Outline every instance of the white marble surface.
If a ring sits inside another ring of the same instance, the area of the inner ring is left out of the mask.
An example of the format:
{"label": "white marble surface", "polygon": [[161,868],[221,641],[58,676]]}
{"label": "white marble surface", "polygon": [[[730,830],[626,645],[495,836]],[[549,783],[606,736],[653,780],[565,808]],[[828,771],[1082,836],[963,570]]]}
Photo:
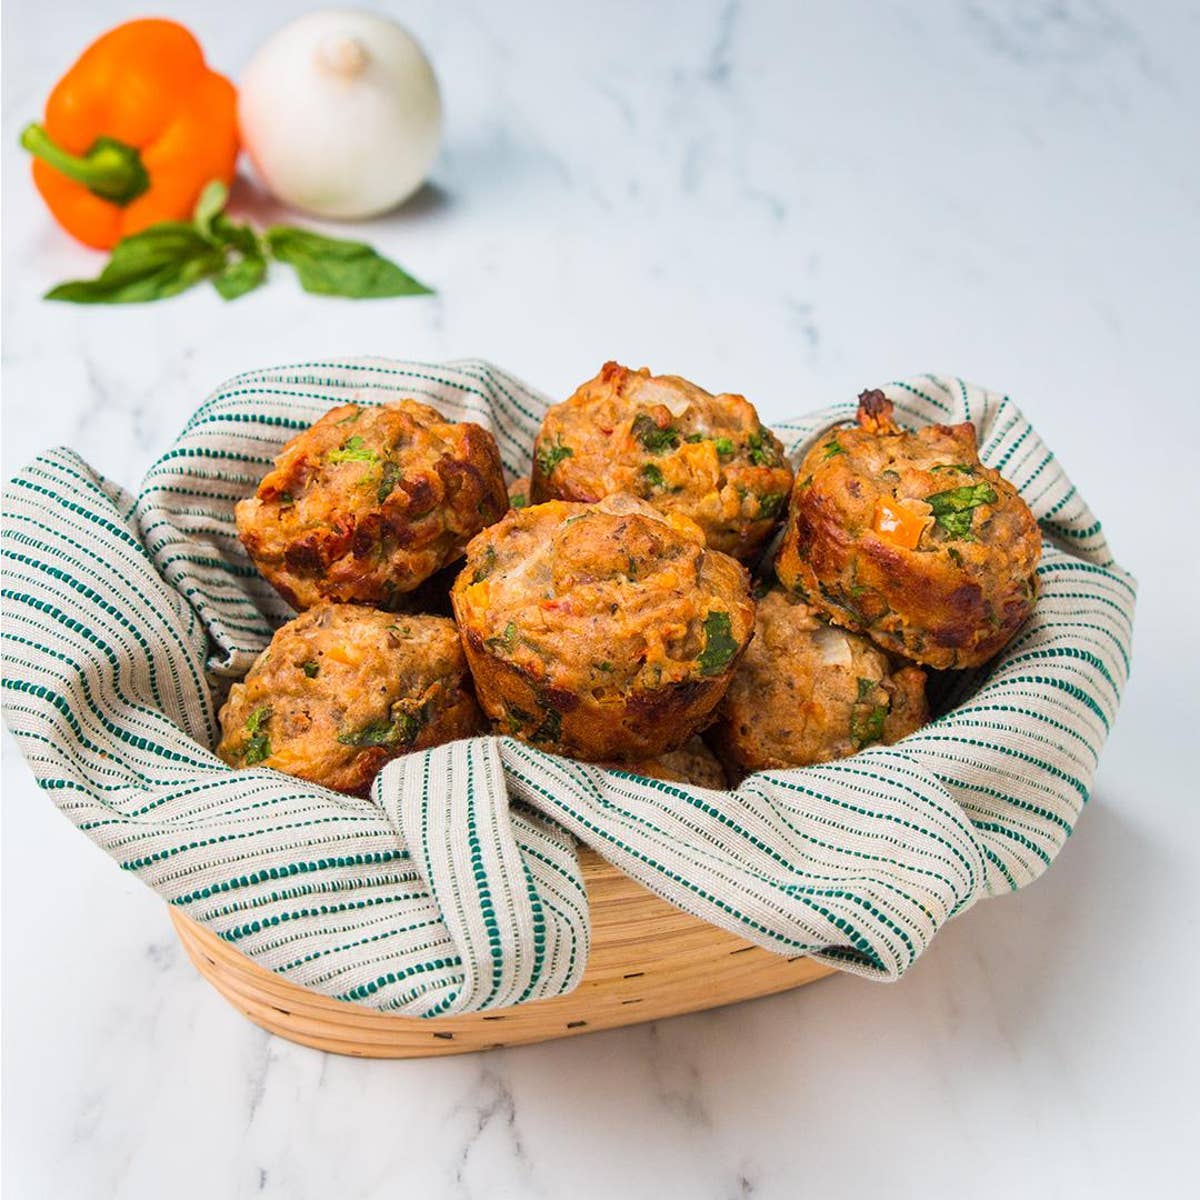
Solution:
{"label": "white marble surface", "polygon": [[[1197,786],[1181,757],[1196,728],[1195,552],[1200,176],[1196,6],[1094,2],[807,4],[392,3],[430,49],[444,87],[449,124],[434,189],[365,234],[439,289],[436,299],[354,304],[304,296],[286,276],[232,306],[205,290],[145,309],[86,310],[40,302],[47,285],[97,268],[49,222],[11,146],[76,48],[135,8],[119,0],[9,1],[4,25],[3,462],[5,477],[48,443],[71,443],[110,476],[132,485],[213,384],[241,369],[359,351],[429,359],[481,354],[559,395],[611,356],[747,393],[768,416],[786,416],[884,379],[933,368],[962,374],[1015,395],[1106,522],[1119,557],[1143,582],[1133,679],[1080,828],[1049,875],[1025,894],[980,905],[948,929],[898,986],[838,978],[783,997],[639,1028],[467,1059],[389,1064],[339,1060],[271,1039],[241,1019],[191,971],[155,899],[70,829],[37,791],[6,735],[3,769],[3,1181],[11,1198],[168,1197],[601,1197],[1108,1196],[1185,1194],[1197,1132]],[[216,65],[232,73],[297,4],[156,3],[196,28]]]}

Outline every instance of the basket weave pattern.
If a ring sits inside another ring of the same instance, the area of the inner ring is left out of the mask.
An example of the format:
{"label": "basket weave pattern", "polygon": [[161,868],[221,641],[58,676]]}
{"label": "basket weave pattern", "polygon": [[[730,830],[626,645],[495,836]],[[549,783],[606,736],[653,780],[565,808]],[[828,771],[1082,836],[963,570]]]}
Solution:
{"label": "basket weave pattern", "polygon": [[691,916],[651,894],[585,848],[579,855],[588,892],[592,934],[591,954],[580,984],[569,994],[510,1007],[428,1020],[393,1015],[337,1001],[291,983],[253,963],[214,934],[173,911],[176,930],[193,964],[239,1011],[268,1031],[314,1048],[352,1056],[380,1058],[428,1057],[477,1051],[584,1034],[773,994],[816,981],[835,970],[807,956],[782,958]]}

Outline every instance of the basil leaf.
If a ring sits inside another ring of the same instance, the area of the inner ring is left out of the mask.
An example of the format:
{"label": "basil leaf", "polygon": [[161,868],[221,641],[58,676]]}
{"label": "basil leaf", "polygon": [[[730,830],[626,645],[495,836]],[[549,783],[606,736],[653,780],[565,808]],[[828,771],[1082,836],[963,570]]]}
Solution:
{"label": "basil leaf", "polygon": [[773,466],[778,465],[779,459],[773,437],[765,431],[760,430],[749,435],[747,441],[749,449],[749,456],[752,464],[762,466]]}
{"label": "basil leaf", "polygon": [[196,218],[198,227],[216,244],[220,245],[223,251],[232,251],[242,257],[227,261],[225,266],[213,279],[214,287],[225,300],[235,299],[260,286],[267,277],[267,262],[261,242],[251,227],[234,223],[222,212],[215,213],[202,224],[199,204]]}
{"label": "basil leaf", "polygon": [[505,717],[511,732],[518,732],[523,724],[533,720],[532,715],[516,705],[505,705]]}
{"label": "basil leaf", "polygon": [[110,260],[95,279],[65,282],[46,294],[46,299],[78,303],[140,303],[176,295],[222,269],[225,256],[192,226],[181,222],[162,222],[124,239],[114,247]]}
{"label": "basil leaf", "polygon": [[351,461],[359,461],[372,463],[378,460],[379,456],[375,451],[366,445],[361,436],[355,435],[345,441],[341,447],[328,453],[326,457],[327,463],[334,464]]}
{"label": "basil leaf", "polygon": [[408,745],[415,741],[421,729],[428,719],[428,713],[424,707],[416,713],[403,712],[396,718],[396,727],[398,731],[399,737],[403,744]]}
{"label": "basil leaf", "polygon": [[508,621],[502,635],[490,637],[485,640],[485,645],[497,652],[503,649],[511,651],[517,641],[518,629],[514,622]]}
{"label": "basil leaf", "polygon": [[233,300],[260,286],[265,281],[267,265],[265,259],[261,255],[254,257],[247,256],[226,264],[213,278],[212,283],[224,300]]}
{"label": "basil leaf", "polygon": [[431,290],[365,243],[332,238],[295,227],[276,226],[267,230],[265,236],[271,254],[278,260],[294,266],[303,289],[312,293],[358,298],[380,298],[409,295],[431,294]]}
{"label": "basil leaf", "polygon": [[472,583],[478,583],[486,579],[494,568],[497,558],[495,548],[491,545],[487,545],[484,550],[483,561],[473,574]]}
{"label": "basil leaf", "polygon": [[982,483],[955,488],[928,496],[926,500],[936,517],[947,513],[967,511],[983,504],[996,503],[997,495],[989,483]]}
{"label": "basil leaf", "polygon": [[396,727],[391,721],[375,721],[355,731],[339,734],[338,739],[339,743],[356,747],[372,747],[390,744],[396,737]]}
{"label": "basil leaf", "polygon": [[673,426],[661,428],[649,414],[639,412],[632,422],[630,431],[632,436],[639,440],[646,449],[655,454],[660,454],[677,446],[679,442],[679,433]]}
{"label": "basil leaf", "polygon": [[561,442],[560,434],[555,444],[538,449],[535,455],[539,469],[543,476],[549,477],[559,462],[573,455],[573,450]]}
{"label": "basil leaf", "polygon": [[769,493],[760,497],[760,519],[776,519],[787,501],[787,496],[782,493]]}
{"label": "basil leaf", "polygon": [[257,765],[270,756],[271,750],[267,733],[263,727],[270,719],[273,710],[268,706],[260,706],[254,710],[246,720],[244,728],[250,736],[243,746],[242,755],[244,766]]}
{"label": "basil leaf", "polygon": [[422,715],[402,711],[394,721],[381,720],[372,722],[356,731],[340,734],[338,738],[339,743],[359,748],[382,746],[389,746],[397,744],[409,745],[415,740],[423,723]]}
{"label": "basil leaf", "polygon": [[263,245],[257,235],[249,225],[233,223],[224,213],[217,215],[210,224],[210,235],[215,241],[248,256],[265,258]]}
{"label": "basil leaf", "polygon": [[973,536],[971,529],[973,521],[973,511],[953,512],[946,513],[936,519],[937,525],[950,537],[961,540],[971,540]]}
{"label": "basil leaf", "polygon": [[[80,303],[132,303],[168,298],[211,276],[219,295],[232,300],[259,286],[266,278],[266,261],[256,235],[249,226],[233,224],[222,212],[229,191],[223,183],[215,179],[205,187],[195,207],[193,223],[160,222],[119,242],[104,269],[95,280],[64,283],[53,289],[45,298]],[[241,257],[230,259],[230,251]]]}
{"label": "basil leaf", "polygon": [[245,766],[255,766],[271,756],[271,749],[267,733],[258,733],[249,738],[245,744],[243,751],[243,762]]}
{"label": "basil leaf", "polygon": [[725,612],[715,611],[709,613],[704,620],[705,646],[698,660],[701,675],[711,675],[720,674],[728,665],[739,649],[737,642],[733,639],[730,614]]}
{"label": "basil leaf", "polygon": [[377,491],[377,500],[379,504],[383,504],[391,494],[402,477],[402,471],[399,463],[389,459],[383,462],[381,470],[381,477]]}
{"label": "basil leaf", "polygon": [[252,712],[245,723],[245,728],[247,732],[253,735],[259,732],[264,723],[270,719],[273,710],[268,706],[260,706]]}
{"label": "basil leaf", "polygon": [[647,463],[642,466],[641,474],[650,488],[654,489],[661,489],[664,485],[664,478],[660,468],[651,463]]}
{"label": "basil leaf", "polygon": [[541,722],[529,736],[532,742],[554,742],[560,738],[562,719],[561,714],[553,708],[548,708]]}
{"label": "basil leaf", "polygon": [[851,719],[851,736],[859,746],[880,741],[883,736],[885,723],[889,710],[889,705],[873,705],[867,712],[855,712]]}
{"label": "basil leaf", "polygon": [[200,234],[212,240],[215,236],[213,226],[216,219],[223,211],[229,195],[228,187],[220,180],[214,178],[202,190],[193,211],[193,223]]}
{"label": "basil leaf", "polygon": [[960,487],[927,496],[926,501],[930,506],[937,524],[951,537],[970,540],[974,509],[983,504],[994,504],[997,500],[997,494],[990,484],[983,482],[978,484]]}

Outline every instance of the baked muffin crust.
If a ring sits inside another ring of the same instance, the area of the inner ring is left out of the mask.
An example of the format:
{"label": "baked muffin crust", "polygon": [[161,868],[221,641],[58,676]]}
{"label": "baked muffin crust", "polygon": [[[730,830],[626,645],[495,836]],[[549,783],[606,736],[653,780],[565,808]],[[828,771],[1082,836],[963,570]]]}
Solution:
{"label": "baked muffin crust", "polygon": [[441,617],[392,614],[359,606],[322,604],[281,627],[243,680],[234,685],[220,713],[222,737],[216,753],[233,767],[267,766],[342,792],[365,796],[375,775],[392,757],[480,733],[484,723],[474,697],[455,623]]}
{"label": "baked muffin crust", "polygon": [[550,407],[536,441],[531,497],[536,502],[554,498],[589,503],[619,492],[639,497],[661,511],[685,514],[702,527],[708,546],[747,561],[755,559],[784,513],[794,474],[779,442],[760,422],[755,408],[741,395],[714,395],[678,376],[652,376],[646,367],[636,372],[610,361],[566,401]]}
{"label": "baked muffin crust", "polygon": [[389,609],[402,607],[403,597],[444,566],[459,558],[470,538],[509,507],[499,455],[493,436],[477,424],[448,422],[435,409],[410,399],[379,406],[340,405],[285,445],[254,496],[237,504],[236,519],[240,538],[260,571],[292,606],[302,610],[327,599]]}
{"label": "baked muffin crust", "polygon": [[974,425],[935,425],[912,431],[898,429],[892,418],[892,405],[880,391],[862,393],[857,425],[830,430],[808,454],[798,470],[776,568],[778,579],[842,627],[863,632],[885,650],[936,668],[967,668],[985,663],[1009,641],[1031,611],[1037,594],[1036,570],[1041,550],[1040,532],[1028,506],[1010,483],[979,460]]}
{"label": "baked muffin crust", "polygon": [[548,750],[592,761],[629,761],[654,757],[682,745],[713,711],[752,632],[754,607],[744,569],[731,557],[706,548],[700,528],[683,516],[664,514],[633,498],[618,495],[592,505],[554,501],[513,511],[470,542],[465,566],[452,591],[452,601],[482,706],[497,728]]}
{"label": "baked muffin crust", "polygon": [[812,764],[848,756],[873,743],[893,743],[928,722],[924,672],[911,664],[897,668],[866,637],[832,626],[800,598],[775,585],[758,602],[755,637],[738,666],[707,736],[734,774]]}

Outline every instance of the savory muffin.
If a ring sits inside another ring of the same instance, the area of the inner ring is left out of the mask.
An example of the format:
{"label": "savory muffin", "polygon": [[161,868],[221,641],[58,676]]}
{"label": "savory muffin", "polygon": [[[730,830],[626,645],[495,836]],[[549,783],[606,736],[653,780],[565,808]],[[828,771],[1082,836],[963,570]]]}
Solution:
{"label": "savory muffin", "polygon": [[928,720],[924,671],[910,665],[894,669],[886,656],[866,638],[828,624],[803,600],[775,585],[759,600],[753,641],[737,668],[707,736],[730,768],[737,773],[812,764],[850,755],[876,741],[890,744],[916,730]]}
{"label": "savory muffin", "polygon": [[410,399],[377,407],[340,405],[285,445],[253,497],[241,501],[235,510],[239,535],[256,566],[290,604],[303,610],[323,600],[358,603],[386,609],[399,608],[402,597],[439,569],[458,558],[471,537],[509,507],[498,450],[492,435],[476,424],[447,422],[435,409]]}
{"label": "savory muffin", "polygon": [[591,505],[554,501],[514,511],[473,539],[451,597],[482,707],[501,733],[509,733],[548,750],[594,761],[631,761],[658,756],[683,744],[714,709],[753,630],[754,608],[745,571],[734,559],[705,547],[703,534],[693,521],[674,513],[663,514],[630,496],[614,496]]}
{"label": "savory muffin", "polygon": [[460,640],[452,620],[437,617],[397,615],[353,605],[321,604],[280,628],[242,682],[235,684],[219,716],[223,735],[216,753],[234,767],[268,766],[345,793],[365,795],[378,771],[393,757],[478,733],[484,724],[471,688]]}
{"label": "savory muffin", "polygon": [[635,372],[610,361],[567,400],[548,409],[536,441],[531,496],[533,502],[555,499],[590,502],[618,493],[638,496],[661,511],[683,513],[701,526],[710,547],[749,561],[762,549],[786,506],[794,475],[779,440],[760,423],[754,406],[740,395],[713,395],[677,376],[652,376],[646,367]]}
{"label": "savory muffin", "polygon": [[627,771],[667,781],[684,783],[713,790],[724,790],[728,784],[724,769],[716,756],[699,735],[694,735],[682,747],[651,759],[617,765]]}
{"label": "savory muffin", "polygon": [[857,425],[832,429],[808,454],[798,471],[776,569],[778,578],[840,625],[867,633],[881,648],[936,668],[965,668],[983,664],[1005,645],[1032,610],[1037,590],[1036,572],[1041,546],[1038,527],[1027,505],[1010,483],[980,462],[973,424],[935,425],[913,431],[899,430],[892,420],[892,404],[879,390],[861,394]]}

